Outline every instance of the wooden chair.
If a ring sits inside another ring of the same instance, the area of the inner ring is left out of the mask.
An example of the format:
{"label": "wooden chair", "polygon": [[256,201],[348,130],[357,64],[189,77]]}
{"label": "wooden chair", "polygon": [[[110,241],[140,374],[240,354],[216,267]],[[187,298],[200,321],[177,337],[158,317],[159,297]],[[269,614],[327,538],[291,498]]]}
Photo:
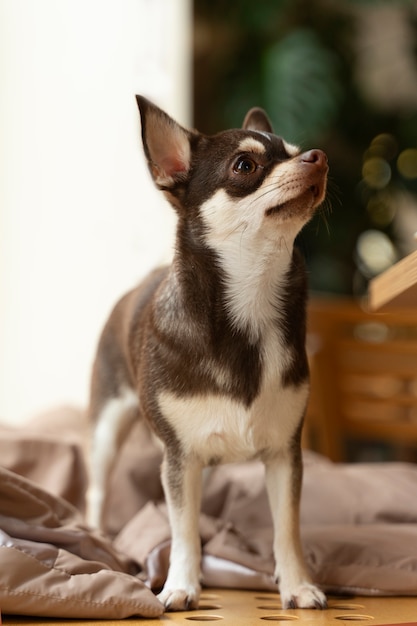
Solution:
{"label": "wooden chair", "polygon": [[352,299],[328,299],[311,297],[308,310],[308,348],[311,366],[311,397],[306,420],[307,444],[335,461],[347,460],[347,441],[367,441],[388,443],[392,446],[417,450],[417,312],[412,309],[392,311],[388,313],[369,313]]}

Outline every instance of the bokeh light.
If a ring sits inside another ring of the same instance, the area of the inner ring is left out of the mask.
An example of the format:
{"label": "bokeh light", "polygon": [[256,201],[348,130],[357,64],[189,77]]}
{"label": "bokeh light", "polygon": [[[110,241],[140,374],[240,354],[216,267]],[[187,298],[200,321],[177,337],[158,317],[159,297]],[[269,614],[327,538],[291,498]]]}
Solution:
{"label": "bokeh light", "polygon": [[377,275],[395,263],[397,259],[397,253],[393,244],[387,235],[381,231],[372,229],[362,232],[357,241],[356,250],[358,260],[358,264],[363,274],[369,278]]}
{"label": "bokeh light", "polygon": [[392,134],[386,133],[381,133],[374,137],[368,149],[367,154],[368,157],[380,157],[385,159],[389,161],[393,159],[397,155],[398,151],[398,144],[396,138]]}
{"label": "bokeh light", "polygon": [[362,168],[362,174],[364,182],[372,189],[382,189],[387,186],[391,179],[391,168],[388,162],[383,157],[372,156],[366,159]]}
{"label": "bokeh light", "polygon": [[408,179],[413,179],[417,178],[417,149],[411,148],[402,151],[398,157],[397,162],[397,167],[400,174],[404,177]]}
{"label": "bokeh light", "polygon": [[373,224],[381,228],[387,227],[393,220],[396,214],[396,206],[391,196],[388,192],[379,192],[370,197],[367,203],[366,209]]}

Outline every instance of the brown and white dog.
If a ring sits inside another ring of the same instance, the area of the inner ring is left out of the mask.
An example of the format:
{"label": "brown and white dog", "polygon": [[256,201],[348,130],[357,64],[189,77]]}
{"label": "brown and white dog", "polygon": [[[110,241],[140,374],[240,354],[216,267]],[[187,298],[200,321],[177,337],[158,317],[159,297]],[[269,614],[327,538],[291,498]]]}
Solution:
{"label": "brown and white dog", "polygon": [[166,583],[159,597],[168,610],[183,610],[199,606],[201,549],[198,528],[202,469],[206,466],[258,458],[263,461],[274,526],[275,572],[283,607],[325,608],[326,597],[311,581],[303,559],[299,533],[299,502],[302,471],[300,439],[309,386],[305,341],[306,273],[294,240],[325,197],[328,167],[326,155],[318,149],[303,152],[274,134],[265,112],[258,108],[248,111],[242,128],[208,136],[184,128],[144,97],[136,96],[141,115],[144,150],[154,182],[170,201],[178,216],[175,253],[171,266],[159,269],[117,303],[102,333],[93,370],[90,416],[95,426],[92,447],[89,499],[89,523],[100,526],[107,479],[117,450],[135,412],[144,415],[164,446],[162,477],[172,532],[170,564]]}

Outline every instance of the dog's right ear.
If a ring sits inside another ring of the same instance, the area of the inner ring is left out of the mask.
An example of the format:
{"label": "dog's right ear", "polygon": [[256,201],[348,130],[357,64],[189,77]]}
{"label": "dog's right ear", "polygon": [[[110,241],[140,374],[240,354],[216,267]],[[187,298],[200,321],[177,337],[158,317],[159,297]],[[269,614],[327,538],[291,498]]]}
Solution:
{"label": "dog's right ear", "polygon": [[251,130],[264,132],[273,133],[273,128],[271,123],[267,115],[263,109],[258,107],[253,107],[246,115],[243,124],[242,128],[245,130]]}
{"label": "dog's right ear", "polygon": [[155,183],[159,188],[167,190],[172,187],[178,182],[185,180],[190,169],[191,153],[190,141],[192,133],[184,128],[158,107],[142,96],[137,95],[136,98],[141,116],[143,146],[150,171]]}

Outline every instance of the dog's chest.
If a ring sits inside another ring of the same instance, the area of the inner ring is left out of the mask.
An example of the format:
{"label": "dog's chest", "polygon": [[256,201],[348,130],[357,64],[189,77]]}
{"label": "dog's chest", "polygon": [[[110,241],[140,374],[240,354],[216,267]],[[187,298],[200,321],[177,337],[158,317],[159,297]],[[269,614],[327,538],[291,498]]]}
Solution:
{"label": "dog's chest", "polygon": [[212,392],[181,396],[165,391],[159,395],[159,408],[164,417],[175,431],[185,453],[197,456],[203,464],[231,462],[249,459],[276,453],[287,447],[297,428],[305,407],[308,391],[308,382],[296,387],[282,384],[282,376],[290,359],[294,358],[277,333],[272,332],[264,338],[262,349],[262,372],[259,392],[249,406],[243,401],[224,393]]}

